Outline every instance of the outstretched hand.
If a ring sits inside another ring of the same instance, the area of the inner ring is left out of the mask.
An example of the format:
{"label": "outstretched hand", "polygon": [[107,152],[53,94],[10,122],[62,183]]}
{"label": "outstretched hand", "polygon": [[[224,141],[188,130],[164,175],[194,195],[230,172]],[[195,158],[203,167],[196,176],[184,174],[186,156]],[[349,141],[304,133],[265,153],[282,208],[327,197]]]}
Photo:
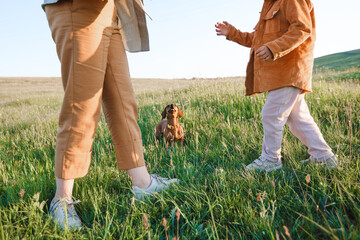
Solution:
{"label": "outstretched hand", "polygon": [[218,22],[215,26],[217,35],[220,36],[228,36],[226,35],[230,32],[229,31],[231,25],[228,22],[224,21],[222,23]]}

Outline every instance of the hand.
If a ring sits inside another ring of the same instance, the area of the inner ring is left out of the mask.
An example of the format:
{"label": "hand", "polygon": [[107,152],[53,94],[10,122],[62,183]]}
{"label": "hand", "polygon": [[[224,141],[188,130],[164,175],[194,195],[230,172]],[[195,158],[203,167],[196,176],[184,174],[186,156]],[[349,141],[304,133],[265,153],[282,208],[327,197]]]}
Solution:
{"label": "hand", "polygon": [[220,36],[228,36],[226,35],[230,32],[229,31],[231,25],[228,22],[224,21],[222,22],[224,23],[220,23],[218,22],[215,26],[217,35]]}
{"label": "hand", "polygon": [[261,58],[265,61],[269,60],[273,58],[273,55],[269,48],[266,46],[264,45],[261,47],[255,52],[256,56],[257,57]]}

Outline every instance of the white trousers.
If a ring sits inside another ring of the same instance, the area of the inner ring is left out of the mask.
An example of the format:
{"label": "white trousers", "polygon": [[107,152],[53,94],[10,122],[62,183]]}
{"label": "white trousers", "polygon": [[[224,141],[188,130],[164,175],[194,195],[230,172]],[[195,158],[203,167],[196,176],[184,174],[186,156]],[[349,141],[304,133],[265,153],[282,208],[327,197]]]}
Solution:
{"label": "white trousers", "polygon": [[313,157],[319,159],[325,159],[334,155],[332,151],[325,141],[317,125],[311,116],[307,105],[304,98],[304,94],[300,94],[300,89],[293,87],[285,87],[270,91],[269,90],[266,102],[262,110],[262,121],[264,130],[264,134],[262,152],[262,157],[274,162],[281,161],[281,148],[284,126],[287,123],[291,132],[305,145],[308,147],[308,153]]}

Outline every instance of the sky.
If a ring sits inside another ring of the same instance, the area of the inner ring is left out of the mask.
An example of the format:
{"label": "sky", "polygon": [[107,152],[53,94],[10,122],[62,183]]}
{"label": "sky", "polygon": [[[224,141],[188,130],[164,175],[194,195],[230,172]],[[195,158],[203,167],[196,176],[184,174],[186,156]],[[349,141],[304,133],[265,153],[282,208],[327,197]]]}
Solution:
{"label": "sky", "polygon": [[[214,26],[216,22],[225,20],[243,31],[252,31],[258,20],[263,0],[144,0],[145,7],[153,19],[152,21],[148,19],[148,25],[150,37],[150,52],[134,53],[128,53],[131,76],[135,78],[176,78],[244,76],[249,54],[249,49],[227,40],[223,37],[216,36]],[[45,77],[60,76],[60,64],[56,54],[55,45],[51,37],[45,14],[40,6],[42,2],[41,0],[0,0],[0,76]],[[360,48],[360,12],[360,0],[313,0],[317,25],[317,40],[315,50],[315,57]]]}

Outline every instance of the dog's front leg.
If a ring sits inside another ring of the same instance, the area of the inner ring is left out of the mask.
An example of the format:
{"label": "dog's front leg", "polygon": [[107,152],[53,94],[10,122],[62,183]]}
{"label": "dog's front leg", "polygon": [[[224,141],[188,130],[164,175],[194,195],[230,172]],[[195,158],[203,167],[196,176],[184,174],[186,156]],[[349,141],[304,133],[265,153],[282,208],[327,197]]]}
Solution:
{"label": "dog's front leg", "polygon": [[169,131],[167,131],[166,134],[165,138],[166,142],[166,148],[168,151],[169,145],[171,145],[171,144],[173,137],[172,133]]}

